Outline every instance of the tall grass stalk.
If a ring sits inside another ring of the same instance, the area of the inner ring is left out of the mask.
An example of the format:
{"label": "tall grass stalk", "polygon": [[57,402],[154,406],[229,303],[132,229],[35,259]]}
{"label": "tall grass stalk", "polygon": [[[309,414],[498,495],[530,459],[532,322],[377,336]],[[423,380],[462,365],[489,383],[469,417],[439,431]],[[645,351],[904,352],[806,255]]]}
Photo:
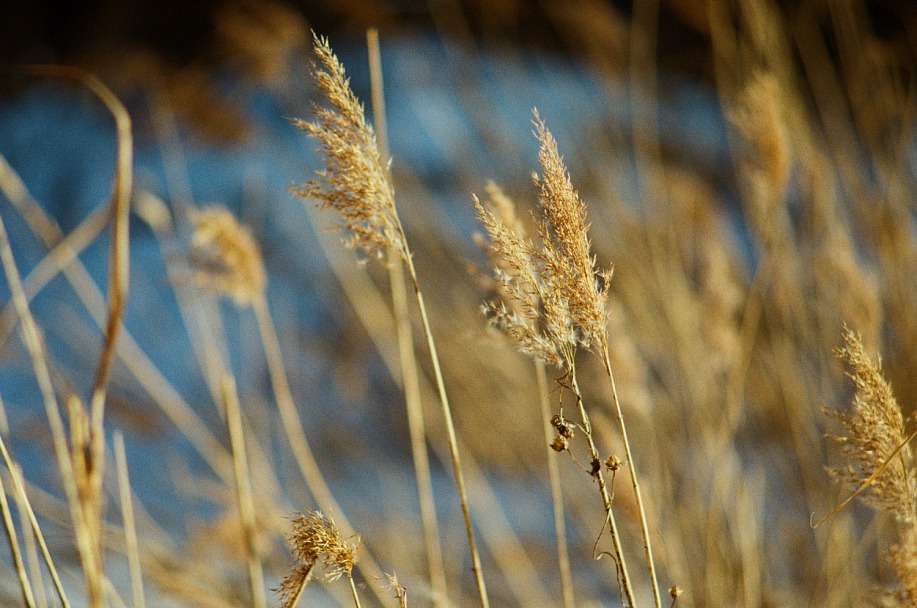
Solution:
{"label": "tall grass stalk", "polygon": [[61,604],[65,608],[70,608],[70,604],[65,593],[58,573],[30,502],[26,493],[22,478],[18,474],[18,468],[14,463],[4,440],[0,434],[0,453],[12,478],[12,482],[20,503],[25,509],[30,526],[38,542],[44,560]]}
{"label": "tall grass stalk", "polygon": [[615,553],[615,565],[616,573],[626,605],[632,608],[636,606],[634,596],[634,592],[613,508],[613,492],[609,488],[602,470],[602,459],[595,442],[591,419],[586,409],[582,393],[578,383],[575,364],[569,368],[568,386],[576,401],[576,406],[580,419],[580,427],[586,439],[592,469],[591,473],[597,482],[602,500],[611,539]]}
{"label": "tall grass stalk", "polygon": [[[401,376],[405,399],[412,456],[416,478],[425,550],[433,595],[434,605],[449,605],[442,551],[427,448],[427,436],[423,415],[418,368],[410,319],[403,267],[399,258],[389,250],[386,254],[393,311],[396,324]],[[373,117],[381,158],[390,158],[386,121],[381,56],[378,30],[373,28],[366,31],[369,56]]]}
{"label": "tall grass stalk", "polygon": [[132,494],[130,484],[123,433],[116,431],[113,436],[113,450],[118,483],[119,498],[125,539],[125,552],[127,557],[131,583],[132,604],[134,608],[145,608],[145,597],[138,539],[134,514]]}
{"label": "tall grass stalk", "polygon": [[556,543],[562,595],[564,608],[574,608],[575,604],[573,584],[567,541],[565,514],[559,469],[556,458],[556,452],[550,447],[553,439],[553,428],[550,423],[551,415],[547,375],[544,363],[537,359],[534,364],[545,439],[548,473],[554,516]]}
{"label": "tall grass stalk", "polygon": [[[20,320],[23,338],[31,359],[35,375],[44,403],[51,430],[53,445],[75,530],[81,526],[82,519],[77,502],[77,494],[72,466],[68,452],[64,427],[45,356],[43,342],[37,325],[30,311],[23,291],[20,275],[14,259],[4,221],[0,216],[0,259]],[[43,553],[62,603],[69,608],[67,600],[45,545],[33,513],[29,508],[32,526],[42,546]],[[7,467],[12,472],[14,468],[1,436],[0,444]],[[18,484],[14,475],[13,479],[18,491],[25,497],[24,489]],[[77,541],[82,537],[77,530]]]}
{"label": "tall grass stalk", "polygon": [[[19,527],[22,533],[25,556],[33,585],[33,589],[36,608],[47,608],[48,602],[42,571],[40,555],[36,539],[29,520],[28,511],[14,485],[13,496],[16,501],[19,518]],[[23,478],[21,467],[17,465],[15,474],[19,479]]]}
{"label": "tall grass stalk", "polygon": [[6,494],[6,490],[0,478],[0,510],[2,513],[4,528],[4,532],[9,546],[13,561],[14,568],[18,577],[23,600],[24,604],[29,608],[35,608],[36,604],[29,579],[25,569],[24,562],[20,549]]}
{"label": "tall grass stalk", "polygon": [[[302,426],[287,376],[279,339],[270,313],[266,295],[267,279],[260,248],[248,228],[238,223],[234,216],[224,208],[214,206],[192,213],[195,227],[189,254],[189,262],[195,270],[194,278],[202,287],[231,297],[239,307],[251,307],[255,317],[281,422],[296,463],[309,490],[317,502],[337,512],[341,511],[319,467]],[[382,578],[383,573],[368,553],[361,567],[370,579]],[[353,530],[346,518],[341,513],[340,524],[346,534],[353,535]],[[221,381],[224,402],[226,397],[225,379]]]}
{"label": "tall grass stalk", "polygon": [[419,311],[447,432],[448,441],[477,591],[482,608],[490,608],[479,554],[476,545],[452,413],[424,298],[400,217],[395,206],[393,190],[382,160],[374,132],[365,120],[363,108],[351,90],[342,66],[333,53],[327,41],[315,35],[315,50],[322,65],[313,69],[313,77],[332,105],[330,109],[314,108],[315,122],[296,121],[297,125],[319,140],[327,169],[318,173],[320,180],[312,180],[296,192],[303,198],[317,198],[323,206],[332,208],[340,215],[347,245],[380,256],[388,252],[396,254],[406,266]]}
{"label": "tall grass stalk", "polygon": [[245,436],[234,378],[228,373],[223,376],[222,385],[223,400],[233,456],[236,498],[244,540],[247,567],[253,608],[262,608],[266,607],[264,576],[257,543],[257,527],[255,515],[256,509],[252,495],[251,480],[245,443]]}
{"label": "tall grass stalk", "polygon": [[639,485],[638,478],[619,398],[606,342],[603,346],[602,353],[604,368],[610,383],[617,421],[625,448],[628,469],[631,475],[632,484],[640,516],[640,521],[646,560],[651,579],[655,603],[657,608],[661,607],[661,597],[659,591],[650,535],[645,508]]}

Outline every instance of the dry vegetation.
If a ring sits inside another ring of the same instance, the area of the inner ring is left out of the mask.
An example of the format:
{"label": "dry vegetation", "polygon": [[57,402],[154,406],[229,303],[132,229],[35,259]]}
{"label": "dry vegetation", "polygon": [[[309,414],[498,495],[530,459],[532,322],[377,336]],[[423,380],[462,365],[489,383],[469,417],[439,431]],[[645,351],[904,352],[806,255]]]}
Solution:
{"label": "dry vegetation", "polygon": [[[671,150],[654,112],[634,111],[629,132],[602,127],[580,141],[551,133],[551,116],[533,115],[539,154],[525,159],[535,183],[518,174],[501,187],[456,165],[454,178],[467,188],[467,215],[477,212],[479,234],[452,235],[450,225],[432,225],[431,194],[387,146],[377,40],[369,37],[374,119],[370,119],[327,40],[315,37],[311,116],[294,121],[323,162],[289,177],[304,208],[321,227],[336,215],[340,240],[366,263],[355,263],[333,236],[316,233],[335,278],[320,287],[342,320],[341,344],[299,344],[290,307],[271,300],[269,288],[305,243],[262,249],[263,231],[247,227],[226,208],[162,199],[135,185],[131,221],[147,225],[163,249],[171,293],[191,340],[191,350],[173,355],[198,361],[205,394],[184,397],[146,354],[123,317],[128,268],[127,193],[131,191],[130,118],[101,81],[78,71],[39,68],[41,74],[81,80],[107,105],[119,126],[118,167],[110,205],[66,234],[29,194],[14,169],[0,157],[0,253],[5,281],[3,365],[28,367],[35,378],[32,400],[46,409],[42,420],[3,410],[0,505],[9,550],[3,553],[2,602],[9,605],[176,606],[356,605],[417,606],[917,606],[917,481],[911,441],[917,384],[917,233],[915,227],[914,54],[892,53],[871,32],[861,3],[840,3],[786,21],[770,1],[710,2],[704,16],[731,163],[713,176]],[[306,28],[277,5],[261,16],[230,12],[223,32],[248,54],[253,75],[276,87],[284,45],[306,45]],[[658,76],[645,50],[655,37],[636,10],[629,59],[577,48],[611,84],[629,69],[634,107],[654,107]],[[154,470],[137,469],[125,451],[143,432],[120,432],[131,409],[148,408],[183,444]],[[94,325],[95,343],[51,315],[36,319],[32,309],[52,280],[65,280]],[[156,521],[133,491],[150,478],[166,478],[191,505],[206,496],[207,513],[189,509],[182,522]],[[623,32],[631,25],[609,10],[574,11],[552,25],[572,41],[590,25]],[[158,129],[168,135],[175,113],[190,115],[163,74],[150,100]],[[48,254],[26,272],[16,260],[6,225],[22,221]],[[27,480],[15,457],[33,441],[35,424],[52,439],[38,444],[56,473]],[[78,254],[110,227],[109,273],[103,291]],[[354,422],[330,396],[344,393],[347,384],[365,407],[384,408],[385,429]],[[44,337],[70,331],[94,363],[80,367],[56,360]],[[301,377],[294,361],[327,352],[338,389]],[[628,158],[634,191],[603,178],[611,159]],[[105,405],[119,395],[143,395],[112,418]],[[252,35],[277,41],[269,50],[247,38],[246,19],[256,19]],[[390,389],[351,380],[383,371]],[[457,238],[480,245],[478,252],[452,246]]]}

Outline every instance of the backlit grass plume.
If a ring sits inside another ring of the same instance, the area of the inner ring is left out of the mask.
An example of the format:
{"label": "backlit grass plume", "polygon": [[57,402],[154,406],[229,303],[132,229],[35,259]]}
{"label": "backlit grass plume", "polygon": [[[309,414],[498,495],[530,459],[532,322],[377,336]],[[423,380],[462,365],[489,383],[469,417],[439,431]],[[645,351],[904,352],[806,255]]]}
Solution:
{"label": "backlit grass plume", "polygon": [[602,352],[607,342],[605,326],[607,317],[605,307],[612,270],[598,268],[590,250],[585,206],[575,190],[558,151],[556,141],[535,113],[536,134],[541,145],[539,156],[544,175],[533,177],[539,189],[538,202],[543,214],[539,223],[540,248],[503,217],[501,211],[506,205],[499,190],[491,189],[488,209],[475,198],[478,215],[487,230],[495,261],[495,272],[506,302],[485,304],[485,312],[496,326],[513,338],[522,351],[550,364],[568,370],[572,365],[576,350],[580,346]]}
{"label": "backlit grass plume", "polygon": [[915,522],[914,500],[917,483],[915,476],[913,453],[909,445],[904,445],[907,437],[903,416],[889,384],[882,375],[881,364],[868,356],[857,333],[845,327],[843,334],[844,345],[836,352],[853,370],[848,374],[856,389],[850,413],[831,412],[845,428],[847,436],[834,438],[840,445],[847,462],[845,467],[830,470],[833,476],[856,491],[868,480],[900,449],[881,473],[872,480],[868,490],[859,494],[861,500],[877,509],[889,512],[901,521]]}
{"label": "backlit grass plume", "polygon": [[294,192],[304,199],[314,198],[325,208],[330,208],[337,212],[346,245],[382,259],[386,253],[404,263],[412,285],[423,327],[447,433],[453,468],[477,590],[482,608],[489,608],[489,601],[475,539],[452,413],[424,298],[400,217],[396,209],[393,190],[374,132],[365,119],[363,106],[352,92],[343,67],[333,53],[326,39],[315,36],[315,50],[318,60],[311,71],[315,82],[326,98],[327,106],[312,105],[313,121],[296,121],[298,126],[318,140],[325,168],[315,173],[316,177]]}
{"label": "backlit grass plume", "polygon": [[316,177],[294,190],[300,197],[317,199],[323,208],[332,208],[338,215],[346,246],[380,258],[385,251],[391,250],[406,260],[408,251],[395,207],[394,196],[372,126],[365,119],[364,108],[351,89],[343,67],[331,50],[327,39],[316,36],[314,48],[317,59],[310,74],[329,102],[329,107],[313,105],[313,121],[295,119],[294,123],[317,140],[325,168],[315,173]]}
{"label": "backlit grass plume", "polygon": [[195,212],[193,216],[194,231],[191,238],[189,261],[194,273],[194,280],[203,287],[231,296],[240,305],[249,304],[265,290],[266,277],[260,249],[249,229],[238,222],[229,210],[214,205]]}
{"label": "backlit grass plume", "polygon": [[351,585],[355,603],[359,605],[351,572],[357,560],[361,544],[360,536],[344,538],[331,517],[326,517],[318,510],[308,510],[307,514],[298,514],[292,518],[292,533],[288,536],[291,552],[297,563],[277,590],[281,596],[281,607],[288,608],[295,606],[315,567],[321,562],[325,569],[325,580],[332,581],[339,579],[342,575],[346,575]]}
{"label": "backlit grass plume", "polygon": [[892,515],[900,522],[898,543],[889,549],[887,556],[898,583],[895,587],[882,590],[872,598],[874,605],[917,607],[917,522],[914,503],[917,489],[913,453],[909,445],[912,436],[907,434],[903,417],[890,385],[883,376],[880,362],[872,360],[866,353],[859,334],[845,326],[843,334],[844,345],[836,352],[853,370],[848,373],[856,388],[850,413],[829,411],[845,428],[847,436],[834,437],[847,461],[846,466],[828,470],[832,475],[852,489],[853,493],[830,514],[835,513],[855,496],[868,505]]}
{"label": "backlit grass plume", "polygon": [[475,197],[477,212],[488,234],[491,258],[504,302],[485,304],[485,311],[492,323],[509,335],[523,352],[564,371],[559,383],[574,396],[580,420],[578,425],[565,419],[563,409],[551,421],[559,435],[552,446],[558,452],[568,451],[574,427],[581,428],[587,444],[590,466],[587,472],[597,481],[615,554],[616,574],[622,590],[622,603],[634,606],[634,593],[612,506],[612,494],[604,477],[602,463],[617,462],[617,466],[607,465],[614,474],[620,467],[620,461],[613,455],[607,458],[599,454],[593,435],[592,426],[577,379],[575,355],[581,346],[601,359],[610,384],[635,496],[640,514],[645,553],[657,608],[661,605],[647,520],[608,352],[606,305],[612,270],[600,268],[592,255],[585,206],[573,186],[555,141],[536,111],[534,115],[535,134],[540,144],[539,159],[543,172],[534,176],[541,215],[538,225],[540,247],[521,234],[513,216],[505,213],[506,203],[499,192],[490,191],[491,200],[486,207]]}

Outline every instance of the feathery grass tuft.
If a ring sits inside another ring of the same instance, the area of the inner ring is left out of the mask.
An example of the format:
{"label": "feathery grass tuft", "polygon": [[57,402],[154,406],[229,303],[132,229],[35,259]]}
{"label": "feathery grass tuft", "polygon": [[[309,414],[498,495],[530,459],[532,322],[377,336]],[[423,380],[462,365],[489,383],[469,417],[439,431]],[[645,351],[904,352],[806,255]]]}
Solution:
{"label": "feathery grass tuft", "polygon": [[294,120],[295,125],[318,140],[326,168],[313,179],[293,191],[303,198],[313,198],[320,201],[322,207],[332,209],[338,214],[345,245],[375,257],[382,257],[386,251],[393,251],[407,262],[408,250],[396,211],[393,191],[386,175],[386,171],[372,126],[366,122],[363,105],[352,92],[343,67],[331,49],[328,40],[315,35],[314,48],[318,61],[312,68],[312,77],[329,102],[329,107],[313,106],[314,121]]}
{"label": "feathery grass tuft", "polygon": [[872,480],[869,490],[858,495],[862,501],[878,509],[891,513],[903,522],[915,521],[914,493],[917,489],[913,453],[909,445],[902,446],[908,437],[900,407],[882,373],[881,363],[873,360],[867,355],[858,334],[846,326],[843,333],[844,346],[836,352],[853,370],[848,374],[856,388],[851,410],[847,413],[836,411],[830,413],[846,428],[847,436],[833,438],[838,444],[848,463],[845,467],[829,470],[835,478],[855,490],[874,475],[879,468],[900,449],[898,453],[882,472]]}
{"label": "feathery grass tuft", "polygon": [[[293,608],[309,579],[314,568],[320,561],[325,569],[325,580],[334,581],[346,574],[353,588],[352,570],[357,561],[361,543],[359,536],[344,538],[332,517],[323,515],[319,510],[308,510],[307,514],[299,513],[292,518],[292,532],[288,538],[292,555],[298,562],[276,591],[281,594],[281,607],[286,608]],[[359,605],[354,587],[353,591],[355,602]]]}
{"label": "feathery grass tuft", "polygon": [[266,276],[259,247],[249,229],[238,222],[229,210],[215,205],[195,212],[192,216],[194,227],[188,261],[194,271],[194,279],[200,286],[231,296],[240,305],[248,305],[265,290]]}

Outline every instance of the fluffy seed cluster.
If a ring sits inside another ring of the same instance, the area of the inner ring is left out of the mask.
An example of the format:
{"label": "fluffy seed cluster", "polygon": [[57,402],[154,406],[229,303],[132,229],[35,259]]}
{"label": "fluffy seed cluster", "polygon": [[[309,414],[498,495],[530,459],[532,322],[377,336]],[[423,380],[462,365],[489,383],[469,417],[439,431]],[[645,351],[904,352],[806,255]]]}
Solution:
{"label": "fluffy seed cluster", "polygon": [[363,106],[351,89],[343,67],[331,50],[327,39],[316,36],[314,41],[317,60],[311,72],[313,79],[328,102],[328,107],[313,105],[313,121],[296,120],[295,125],[317,139],[325,168],[316,172],[316,177],[293,191],[302,198],[318,200],[320,207],[333,209],[338,215],[346,246],[379,258],[386,251],[392,251],[407,260],[408,251],[395,207],[394,195],[373,129],[366,121]]}
{"label": "fluffy seed cluster", "polygon": [[248,304],[265,289],[266,276],[260,250],[255,239],[248,228],[238,223],[234,216],[225,208],[213,206],[196,212],[193,218],[194,229],[189,254],[189,263],[194,273],[194,280],[203,287],[229,295],[242,305]]}
{"label": "fluffy seed cluster", "polygon": [[534,176],[541,215],[538,225],[540,247],[526,237],[515,215],[511,201],[495,186],[488,186],[488,200],[483,204],[475,197],[477,213],[488,235],[488,246],[503,302],[485,304],[485,313],[495,325],[512,338],[521,350],[547,363],[566,368],[571,367],[576,348],[580,346],[599,351],[606,349],[606,304],[612,271],[598,268],[592,255],[584,204],[574,189],[555,140],[535,112],[535,134],[540,144],[539,158],[544,174]]}
{"label": "fluffy seed cluster", "polygon": [[917,531],[909,525],[902,533],[900,542],[890,548],[888,558],[894,570],[899,586],[884,591],[879,597],[878,605],[897,608],[906,607],[910,608],[917,607]]}
{"label": "fluffy seed cluster", "polygon": [[331,517],[326,517],[318,510],[308,510],[306,514],[298,514],[292,518],[292,532],[288,538],[292,554],[298,563],[282,582],[278,590],[281,596],[281,606],[288,608],[293,605],[305,583],[320,560],[325,569],[325,579],[332,582],[345,574],[349,576],[356,562],[361,544],[359,536],[348,539],[342,535]]}
{"label": "fluffy seed cluster", "polygon": [[[907,438],[903,417],[890,386],[883,376],[880,364],[868,358],[858,334],[845,326],[843,335],[844,345],[836,353],[847,362],[852,370],[848,375],[853,380],[856,390],[850,413],[832,412],[843,425],[849,435],[835,438],[848,462],[847,466],[830,471],[836,478],[855,489],[869,479]],[[903,521],[914,522],[914,506],[915,476],[913,454],[910,446],[905,446],[859,498],[878,509],[890,512]]]}

